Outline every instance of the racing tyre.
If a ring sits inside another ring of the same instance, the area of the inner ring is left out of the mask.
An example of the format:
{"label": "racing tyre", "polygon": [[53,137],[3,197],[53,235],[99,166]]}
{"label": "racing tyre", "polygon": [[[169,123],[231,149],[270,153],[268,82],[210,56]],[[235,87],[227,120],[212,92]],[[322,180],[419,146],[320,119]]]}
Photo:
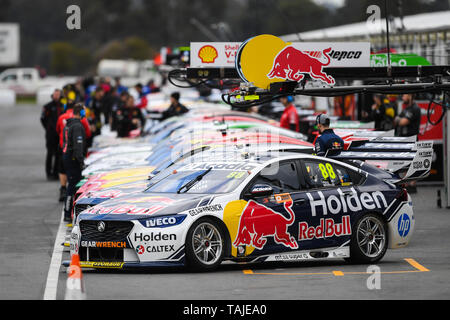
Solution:
{"label": "racing tyre", "polygon": [[350,258],[345,260],[351,263],[374,263],[380,260],[386,253],[388,245],[388,232],[386,224],[381,217],[375,214],[365,214],[354,224],[352,232],[350,247]]}
{"label": "racing tyre", "polygon": [[222,261],[226,246],[224,234],[218,223],[211,219],[207,218],[203,218],[198,220],[192,225],[187,234],[185,248],[186,252],[187,266],[194,271],[209,271],[215,269]]}

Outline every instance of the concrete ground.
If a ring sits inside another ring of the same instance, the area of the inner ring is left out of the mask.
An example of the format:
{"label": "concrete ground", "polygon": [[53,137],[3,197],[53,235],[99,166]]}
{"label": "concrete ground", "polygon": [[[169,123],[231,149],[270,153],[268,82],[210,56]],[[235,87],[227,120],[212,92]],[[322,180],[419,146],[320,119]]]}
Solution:
{"label": "concrete ground", "polygon": [[40,108],[36,106],[20,105],[13,108],[0,108],[0,241],[0,299],[42,299],[50,260],[61,211],[61,204],[57,201],[58,183],[54,181],[47,181],[44,168],[45,154],[45,146],[44,131],[40,123]]}
{"label": "concrete ground", "polygon": [[[217,271],[209,273],[190,273],[183,269],[134,271],[112,271],[84,270],[83,275],[88,299],[245,299],[349,299],[450,299],[450,242],[445,238],[450,232],[450,210],[436,208],[436,187],[420,186],[417,194],[412,195],[415,208],[415,229],[412,241],[406,249],[389,250],[383,260],[369,270],[367,265],[349,265],[342,261],[297,263],[278,263],[245,265],[223,264]],[[18,106],[10,109],[0,108],[0,267],[0,299],[43,299],[56,236],[61,216],[62,205],[57,201],[58,183],[46,181],[44,170],[45,149],[44,134],[39,122],[40,107],[32,106]],[[66,268],[60,267],[56,299],[64,299],[67,276]],[[380,277],[378,283],[374,277],[370,270],[378,270]],[[62,260],[70,259],[68,252],[63,252]]]}

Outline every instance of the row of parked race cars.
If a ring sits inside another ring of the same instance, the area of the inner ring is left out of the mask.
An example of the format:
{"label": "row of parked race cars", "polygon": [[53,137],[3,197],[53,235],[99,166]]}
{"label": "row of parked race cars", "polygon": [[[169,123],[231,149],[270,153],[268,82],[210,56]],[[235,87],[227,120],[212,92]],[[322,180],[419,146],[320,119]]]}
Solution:
{"label": "row of parked race cars", "polygon": [[258,115],[231,110],[224,105],[197,102],[184,116],[170,118],[148,128],[145,135],[135,138],[118,138],[104,130],[102,135],[96,138],[85,162],[86,166],[74,200],[73,225],[70,237],[70,252],[79,254],[82,267],[101,268],[122,268],[187,265],[195,270],[212,270],[225,260],[239,262],[294,261],[342,258],[350,262],[373,263],[381,259],[389,248],[401,248],[409,243],[415,227],[412,200],[403,185],[407,181],[423,178],[429,173],[433,151],[431,143],[416,142],[414,137],[403,138],[393,137],[393,132],[381,132],[370,129],[348,129],[334,130],[345,140],[345,150],[332,156],[322,157],[315,156],[312,141],[302,134],[281,128],[276,121]]}

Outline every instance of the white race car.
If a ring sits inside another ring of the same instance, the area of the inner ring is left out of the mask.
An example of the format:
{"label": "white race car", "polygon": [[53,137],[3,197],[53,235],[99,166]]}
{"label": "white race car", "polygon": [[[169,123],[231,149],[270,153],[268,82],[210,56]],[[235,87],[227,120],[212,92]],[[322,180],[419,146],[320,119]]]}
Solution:
{"label": "white race car", "polygon": [[239,262],[274,261],[292,261],[343,258],[364,263],[373,263],[381,259],[389,248],[402,248],[410,242],[414,227],[413,207],[410,196],[399,184],[408,179],[419,179],[428,175],[433,148],[416,144],[413,159],[406,160],[403,167],[396,167],[395,172],[380,169],[358,160],[343,161],[297,153],[287,153],[277,156],[267,153],[250,156],[246,155],[225,161],[221,158],[188,161],[175,170],[168,168],[154,177],[146,190],[103,202],[84,211],[79,215],[71,234],[71,254],[79,253],[82,267],[105,268],[122,268],[185,265],[202,270],[213,270],[225,259]]}

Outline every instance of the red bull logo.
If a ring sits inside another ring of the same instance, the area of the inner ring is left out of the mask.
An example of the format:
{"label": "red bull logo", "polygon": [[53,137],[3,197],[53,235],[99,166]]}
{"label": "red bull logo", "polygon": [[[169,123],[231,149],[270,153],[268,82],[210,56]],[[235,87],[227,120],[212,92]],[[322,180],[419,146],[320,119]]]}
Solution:
{"label": "red bull logo", "polygon": [[293,249],[297,249],[298,245],[294,237],[293,237],[288,233],[287,228],[294,223],[295,216],[291,208],[292,206],[292,200],[283,202],[284,208],[289,214],[290,218],[286,219],[283,215],[252,200],[250,200],[244,209],[239,222],[239,226],[236,238],[232,244],[236,247],[243,245],[250,245],[258,249],[262,249],[267,241],[267,237],[272,236],[276,244],[282,244]]}
{"label": "red bull logo", "polygon": [[298,239],[299,241],[317,239],[322,239],[336,236],[337,237],[343,236],[347,236],[351,235],[351,231],[350,216],[346,215],[341,218],[341,223],[336,223],[333,218],[324,219],[320,219],[320,223],[318,227],[309,226],[307,222],[299,222],[299,232]]}
{"label": "red bull logo", "polygon": [[335,79],[323,72],[323,67],[329,65],[331,60],[328,54],[331,50],[331,48],[324,49],[321,54],[326,58],[326,62],[323,62],[319,59],[320,55],[312,55],[303,52],[291,46],[287,46],[278,53],[275,57],[271,71],[266,75],[270,79],[277,78],[300,82],[305,76],[307,74],[313,79],[322,81],[330,85],[335,85]]}

